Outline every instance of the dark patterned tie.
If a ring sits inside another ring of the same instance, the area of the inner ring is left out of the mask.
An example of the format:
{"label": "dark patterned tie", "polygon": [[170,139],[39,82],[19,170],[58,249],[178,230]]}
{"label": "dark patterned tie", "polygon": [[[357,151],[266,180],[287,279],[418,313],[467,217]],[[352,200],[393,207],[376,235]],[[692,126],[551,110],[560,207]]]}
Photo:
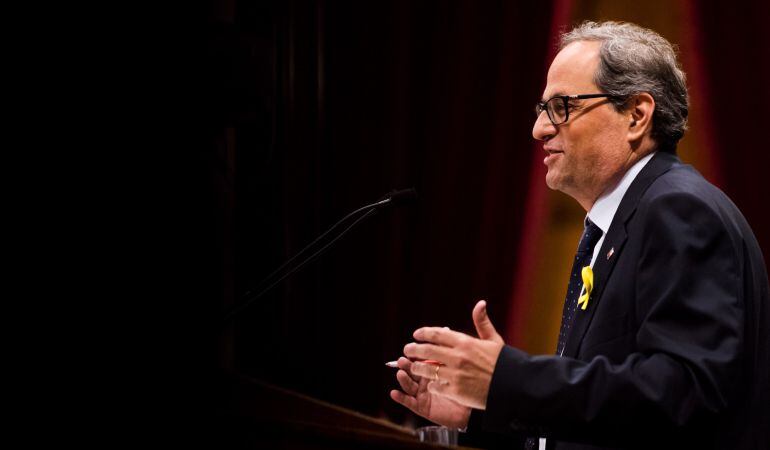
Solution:
{"label": "dark patterned tie", "polygon": [[583,283],[581,273],[584,266],[590,265],[595,245],[603,234],[602,230],[586,217],[584,234],[581,239],[575,256],[569,281],[565,300],[561,325],[556,352],[557,355],[561,355],[566,344],[566,340],[573,322],[578,299],[580,295]]}
{"label": "dark patterned tie", "polygon": [[[563,313],[556,354],[561,355],[564,349],[569,330],[572,325],[575,311],[582,286],[582,268],[590,264],[593,254],[594,247],[603,234],[602,230],[586,217],[584,233],[581,238],[575,257],[568,285],[567,292],[563,309]],[[537,450],[539,442],[539,438],[527,438],[525,441],[525,450]]]}
{"label": "dark patterned tie", "polygon": [[[567,286],[567,295],[564,301],[564,308],[561,318],[561,328],[559,331],[559,341],[556,345],[556,354],[561,355],[567,342],[567,336],[572,325],[572,320],[575,316],[575,308],[577,308],[577,301],[583,286],[583,278],[581,275],[584,267],[591,264],[591,259],[594,254],[594,248],[599,240],[602,236],[603,231],[586,217],[585,225],[585,229],[578,245],[578,250],[575,254],[575,259],[572,263],[572,272],[569,277],[569,283]],[[537,450],[539,441],[539,438],[527,438],[524,442],[524,448],[527,450]]]}

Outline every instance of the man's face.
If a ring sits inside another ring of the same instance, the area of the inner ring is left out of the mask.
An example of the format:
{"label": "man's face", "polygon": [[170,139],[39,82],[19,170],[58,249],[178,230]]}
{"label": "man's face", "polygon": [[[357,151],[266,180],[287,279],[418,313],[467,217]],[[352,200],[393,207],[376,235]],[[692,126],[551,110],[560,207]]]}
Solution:
{"label": "man's face", "polygon": [[[568,121],[557,126],[553,125],[544,111],[540,114],[533,127],[533,138],[543,141],[546,154],[544,161],[547,167],[546,183],[552,189],[559,190],[573,197],[588,210],[601,193],[618,181],[628,167],[632,152],[626,136],[630,119],[628,114],[618,113],[605,97],[571,101]],[[559,95],[592,94],[601,92],[592,81],[598,66],[600,42],[580,41],[566,46],[555,58],[549,70],[543,100]]]}

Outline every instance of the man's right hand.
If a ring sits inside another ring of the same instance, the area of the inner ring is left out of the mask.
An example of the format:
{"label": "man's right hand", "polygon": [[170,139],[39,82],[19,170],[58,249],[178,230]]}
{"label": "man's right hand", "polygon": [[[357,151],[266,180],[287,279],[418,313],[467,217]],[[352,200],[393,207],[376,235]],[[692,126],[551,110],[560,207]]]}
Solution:
{"label": "man's right hand", "polygon": [[427,387],[430,379],[414,376],[411,372],[411,360],[401,356],[398,361],[397,379],[403,391],[393,390],[389,393],[392,399],[408,408],[418,415],[438,424],[454,428],[465,428],[469,420],[471,409],[445,397],[429,392]]}

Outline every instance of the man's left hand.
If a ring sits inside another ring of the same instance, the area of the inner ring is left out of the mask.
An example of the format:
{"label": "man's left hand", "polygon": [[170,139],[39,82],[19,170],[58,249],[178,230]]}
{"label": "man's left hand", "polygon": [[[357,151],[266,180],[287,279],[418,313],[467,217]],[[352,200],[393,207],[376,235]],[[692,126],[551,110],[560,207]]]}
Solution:
{"label": "man's left hand", "polygon": [[[411,366],[412,374],[429,379],[428,390],[432,393],[444,396],[462,405],[481,410],[485,409],[490,383],[499,354],[504,344],[502,338],[495,330],[487,315],[485,301],[479,301],[474,309],[473,317],[480,339],[444,328],[436,327],[426,327],[416,330],[413,335],[416,340],[423,343],[409,343],[404,348],[404,355],[416,361]],[[421,360],[433,360],[441,362],[440,366],[418,361]]]}

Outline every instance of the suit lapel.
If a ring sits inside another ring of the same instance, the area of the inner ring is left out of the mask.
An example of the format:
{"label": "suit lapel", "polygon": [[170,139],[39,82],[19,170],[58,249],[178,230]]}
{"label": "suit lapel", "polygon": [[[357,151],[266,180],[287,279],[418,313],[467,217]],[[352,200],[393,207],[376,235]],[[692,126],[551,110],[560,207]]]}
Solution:
{"label": "suit lapel", "polygon": [[577,355],[580,345],[600,302],[603,293],[616,262],[620,256],[627,238],[626,225],[636,210],[639,200],[653,181],[668,170],[679,161],[676,156],[668,153],[658,152],[639,173],[627,190],[615,214],[593,267],[594,279],[594,287],[589,299],[586,310],[578,309],[575,313],[574,322],[567,340],[563,355],[573,357]]}

